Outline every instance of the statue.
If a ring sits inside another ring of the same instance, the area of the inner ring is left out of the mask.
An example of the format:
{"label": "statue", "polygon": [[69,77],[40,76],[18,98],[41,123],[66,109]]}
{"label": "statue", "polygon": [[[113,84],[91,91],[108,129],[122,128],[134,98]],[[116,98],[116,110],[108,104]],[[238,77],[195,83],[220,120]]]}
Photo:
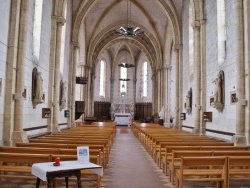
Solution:
{"label": "statue", "polygon": [[35,95],[33,101],[33,102],[37,104],[42,103],[44,102],[43,95],[43,79],[41,75],[41,72],[37,73],[37,74],[35,78],[36,86],[35,91]]}
{"label": "statue", "polygon": [[66,90],[67,88],[66,83],[61,81],[60,86],[60,110],[64,109],[66,106]]}
{"label": "statue", "polygon": [[220,102],[222,102],[221,98],[222,94],[222,81],[220,75],[220,73],[217,78],[214,80],[213,79],[213,83],[215,83],[214,90],[214,102],[222,103]]}
{"label": "statue", "polygon": [[162,107],[160,112],[159,113],[159,119],[163,119],[164,117],[164,107]]}
{"label": "statue", "polygon": [[224,72],[221,70],[218,75],[217,78],[212,81],[213,84],[214,82],[214,92],[212,98],[213,98],[213,102],[210,104],[215,108],[220,112],[222,112],[222,111],[224,107],[224,87],[225,89],[224,85],[225,87],[224,78]]}
{"label": "statue", "polygon": [[191,112],[192,104],[192,88],[190,88],[190,92],[189,90],[186,96],[185,103],[185,107],[188,114],[192,113]]}

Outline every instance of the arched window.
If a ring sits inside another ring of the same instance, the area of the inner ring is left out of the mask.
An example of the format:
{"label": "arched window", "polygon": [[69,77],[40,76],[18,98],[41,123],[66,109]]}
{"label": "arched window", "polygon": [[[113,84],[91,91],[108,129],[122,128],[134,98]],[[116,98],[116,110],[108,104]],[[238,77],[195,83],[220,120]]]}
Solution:
{"label": "arched window", "polygon": [[193,20],[193,15],[191,3],[189,5],[189,76],[192,80],[194,73],[194,31],[192,26]]}
{"label": "arched window", "polygon": [[[65,52],[64,53],[65,49],[65,45],[66,29],[66,22],[65,23],[62,27],[61,39],[61,43],[60,58],[60,70],[61,74],[63,74],[64,64],[64,58],[65,60],[64,56]],[[66,21],[67,12],[67,1],[64,1],[64,11],[63,15]]]}
{"label": "arched window", "polygon": [[100,83],[99,82],[100,86],[99,91],[99,96],[105,97],[105,92],[106,84],[105,79],[106,81],[106,62],[103,60],[101,60],[100,63],[100,81],[99,79]]}
{"label": "arched window", "polygon": [[39,59],[40,52],[40,48],[41,32],[42,15],[43,9],[43,0],[35,0],[34,14],[34,18],[33,35],[33,56],[38,59]]}
{"label": "arched window", "polygon": [[142,79],[141,77],[142,83],[142,97],[147,97],[148,93],[147,94],[148,84],[148,65],[146,61],[145,60],[142,64],[142,71],[141,69],[142,73]]}
{"label": "arched window", "polygon": [[[120,78],[123,79],[127,79],[127,68],[121,67],[120,68]],[[127,88],[127,82],[125,81],[120,81],[120,91],[121,93],[125,92],[126,94]]]}
{"label": "arched window", "polygon": [[226,28],[225,11],[225,0],[217,0],[217,32],[218,38],[217,36],[218,54],[218,64],[221,65],[224,61],[226,57]]}

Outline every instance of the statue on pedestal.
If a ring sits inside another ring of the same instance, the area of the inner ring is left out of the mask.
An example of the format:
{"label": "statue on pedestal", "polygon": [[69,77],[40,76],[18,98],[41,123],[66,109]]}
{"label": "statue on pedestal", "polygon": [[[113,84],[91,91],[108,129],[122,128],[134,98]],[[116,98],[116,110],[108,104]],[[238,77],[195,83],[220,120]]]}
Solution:
{"label": "statue on pedestal", "polygon": [[186,96],[185,103],[186,112],[189,114],[191,113],[192,105],[192,89],[191,87]]}
{"label": "statue on pedestal", "polygon": [[224,72],[221,70],[218,75],[212,82],[213,84],[214,82],[214,88],[213,99],[212,106],[218,110],[220,112],[222,112],[224,105],[224,95],[225,89],[224,76]]}
{"label": "statue on pedestal", "polygon": [[66,83],[61,80],[60,85],[60,101],[59,102],[60,106],[60,110],[64,109],[66,106],[66,96],[67,90],[66,92],[67,88]]}
{"label": "statue on pedestal", "polygon": [[37,72],[37,69],[35,68],[33,69],[32,78],[32,96],[33,108],[35,108],[37,104],[40,104],[44,102],[43,84],[42,72],[41,74],[41,72]]}

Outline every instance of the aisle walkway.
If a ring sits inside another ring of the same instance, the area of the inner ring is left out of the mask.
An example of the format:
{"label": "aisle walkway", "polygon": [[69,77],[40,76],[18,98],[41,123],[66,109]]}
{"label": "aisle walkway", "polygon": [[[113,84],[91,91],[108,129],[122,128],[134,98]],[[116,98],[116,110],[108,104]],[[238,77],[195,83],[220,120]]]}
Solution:
{"label": "aisle walkway", "polygon": [[158,188],[171,187],[166,177],[158,167],[157,167],[152,159],[141,145],[130,129],[125,127],[117,128],[117,133],[114,144],[111,150],[110,158],[108,166],[104,171],[105,176],[102,178],[101,187],[110,188]]}

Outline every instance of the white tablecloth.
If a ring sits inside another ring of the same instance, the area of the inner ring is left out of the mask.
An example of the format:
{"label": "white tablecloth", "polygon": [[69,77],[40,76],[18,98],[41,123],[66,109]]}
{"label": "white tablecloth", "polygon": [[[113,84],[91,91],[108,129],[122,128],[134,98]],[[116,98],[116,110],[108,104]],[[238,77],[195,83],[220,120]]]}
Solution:
{"label": "white tablecloth", "polygon": [[79,170],[88,169],[97,174],[101,176],[103,176],[103,170],[102,166],[94,164],[95,163],[82,163],[78,161],[61,161],[60,164],[60,166],[53,166],[53,163],[55,162],[38,163],[34,163],[32,166],[32,175],[34,175],[40,179],[44,181],[47,181],[47,172],[54,172],[64,170],[74,170],[81,169]]}

